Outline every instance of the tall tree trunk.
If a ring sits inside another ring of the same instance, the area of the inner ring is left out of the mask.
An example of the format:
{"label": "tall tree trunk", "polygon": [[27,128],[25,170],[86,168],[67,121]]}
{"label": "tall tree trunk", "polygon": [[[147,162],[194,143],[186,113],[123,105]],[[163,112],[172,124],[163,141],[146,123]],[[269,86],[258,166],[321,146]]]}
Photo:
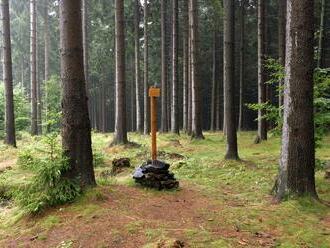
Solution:
{"label": "tall tree trunk", "polygon": [[[130,71],[132,75],[130,91],[130,107],[131,125],[131,129],[130,129],[132,132],[137,131],[137,118],[136,113],[137,115],[136,106],[136,98],[137,100],[136,91],[135,83],[136,83],[134,72],[135,70],[135,62],[131,57],[130,62],[131,60],[130,67]],[[142,127],[141,125],[142,131],[139,133],[143,133],[143,119],[142,122]],[[142,93],[140,89],[140,97],[142,96],[141,93]],[[140,87],[141,89],[141,84]],[[141,83],[141,80],[140,81]]]}
{"label": "tall tree trunk", "polygon": [[171,104],[172,96],[171,98],[172,92],[172,87],[171,89],[172,81],[172,67],[172,52],[171,52],[173,47],[172,40],[172,6],[171,1],[164,1],[166,2],[165,7],[166,11],[165,24],[165,29],[166,35],[165,33],[166,41],[166,52],[167,72],[167,84],[166,82],[167,88],[167,97],[166,101],[167,107],[166,114],[167,112],[167,128],[169,132],[171,129],[171,112],[172,102]]}
{"label": "tall tree trunk", "polygon": [[[258,103],[261,104],[266,103],[267,99],[266,75],[266,70],[265,66],[266,58],[266,45],[265,12],[265,0],[258,0]],[[265,111],[261,109],[258,112],[258,133],[256,138],[255,143],[259,143],[264,140],[267,140],[267,123],[264,117]]]}
{"label": "tall tree trunk", "polygon": [[101,129],[104,134],[106,131],[106,120],[107,122],[106,117],[106,85],[105,81],[102,80],[101,85],[102,83],[101,88],[102,86],[101,91],[101,106],[102,104],[101,108],[102,112],[101,111],[102,118],[102,122]]}
{"label": "tall tree trunk", "polygon": [[50,46],[49,27],[48,6],[49,2],[48,1],[50,0],[45,0],[44,5],[44,75],[45,81],[48,81],[50,78],[50,64],[49,66],[50,60]]}
{"label": "tall tree trunk", "polygon": [[37,80],[37,118],[38,134],[41,135],[42,135],[42,100],[41,83],[42,81],[40,75],[41,71],[39,65],[39,56],[40,52],[39,47],[36,52],[38,53],[36,54],[37,60],[36,74]]}
{"label": "tall tree trunk", "polygon": [[188,30],[189,26],[188,21],[188,0],[184,0],[183,3],[182,13],[183,17],[183,129],[186,133],[188,130],[188,73],[189,75],[188,66],[188,51],[189,53],[188,46],[189,39],[188,36]]}
{"label": "tall tree trunk", "polygon": [[89,112],[92,112],[92,109],[89,88],[90,90],[90,83],[89,62],[89,26],[90,28],[89,21],[89,11],[90,5],[89,7],[90,1],[88,0],[82,0],[82,22],[83,42],[83,53],[84,71],[86,86],[86,90],[88,102],[88,108]]}
{"label": "tall tree trunk", "polygon": [[94,174],[93,165],[93,157],[91,143],[91,131],[88,113],[87,99],[84,72],[83,61],[82,32],[81,0],[72,0],[68,1],[59,1],[60,18],[61,70],[61,76],[63,89],[62,110],[62,143],[64,154],[69,157],[70,170],[67,176],[80,180],[81,186],[96,185]]}
{"label": "tall tree trunk", "polygon": [[[217,99],[216,100],[215,105],[216,103],[215,110],[215,127],[216,131],[222,130],[221,129],[221,99],[222,101],[221,94],[221,86],[220,79],[217,85],[216,94],[219,96],[215,98]],[[219,62],[219,66],[221,69],[221,65]],[[221,74],[219,73],[220,78],[221,78]]]}
{"label": "tall tree trunk", "polygon": [[149,86],[148,79],[149,68],[148,55],[149,41],[148,43],[149,38],[148,31],[148,11],[149,7],[147,1],[145,1],[144,4],[144,97],[144,135],[148,135],[150,131],[150,114],[149,101],[148,90]]}
{"label": "tall tree trunk", "polygon": [[16,147],[15,124],[14,104],[13,93],[12,63],[11,46],[10,27],[9,0],[1,0],[1,8],[2,24],[3,46],[3,79],[5,87],[5,131],[6,129],[5,143],[14,147]]}
{"label": "tall tree trunk", "polygon": [[218,93],[218,83],[219,85],[218,78],[218,72],[219,74],[218,67],[219,65],[217,59],[217,52],[218,54],[217,46],[218,40],[217,42],[218,35],[218,31],[219,31],[217,27],[215,27],[214,30],[213,44],[212,53],[212,84],[211,103],[211,113],[210,130],[215,132],[216,128],[216,115],[217,101],[219,96]]}
{"label": "tall tree trunk", "polygon": [[235,104],[235,93],[234,70],[234,62],[235,40],[234,36],[235,28],[235,12],[234,1],[228,0],[224,0],[224,75],[225,109],[225,127],[227,139],[227,149],[225,159],[238,159],[237,138]]}
{"label": "tall tree trunk", "polygon": [[240,79],[239,100],[239,118],[238,127],[239,131],[243,130],[244,119],[244,89],[245,69],[245,8],[246,0],[241,0],[240,11],[240,18],[239,16],[240,24]]}
{"label": "tall tree trunk", "polygon": [[325,11],[325,0],[321,0],[321,6],[320,23],[319,31],[318,44],[318,51],[317,62],[317,66],[318,68],[322,68],[323,66],[323,49],[324,33],[324,29]]}
{"label": "tall tree trunk", "polygon": [[36,0],[30,0],[30,58],[31,88],[31,135],[38,135],[38,107],[37,100],[38,102],[37,95],[37,78],[36,71],[37,67],[36,54],[36,34],[37,36],[36,29],[37,25],[36,18]]}
{"label": "tall tree trunk", "polygon": [[[284,67],[285,65],[285,57],[286,49],[285,45],[286,33],[286,8],[287,0],[279,0],[278,9],[279,16],[278,17],[278,43],[279,63]],[[279,105],[280,109],[279,114],[282,115],[282,111],[281,108],[283,105],[283,91],[281,90],[283,87],[283,80],[280,80],[279,85]]]}
{"label": "tall tree trunk", "polygon": [[[44,3],[44,52],[44,77],[45,97],[44,101],[45,109],[45,114],[46,124],[48,121],[48,97],[47,82],[50,78],[50,65],[49,67],[50,59],[50,44],[49,29],[49,25],[48,8],[49,0],[45,0]],[[46,127],[46,133],[48,130],[48,124]]]}
{"label": "tall tree trunk", "polygon": [[174,133],[179,134],[179,130],[178,111],[178,78],[178,37],[178,0],[173,0],[172,19],[172,40],[173,45],[172,52],[172,101],[171,122],[171,131]]}
{"label": "tall tree trunk", "polygon": [[165,0],[161,0],[161,114],[161,132],[168,132],[167,107],[167,71],[166,50],[166,11]]}
{"label": "tall tree trunk", "polygon": [[223,83],[219,83],[224,80],[220,80],[221,78],[223,79],[223,56],[220,56],[220,54],[223,54],[223,38],[220,31],[220,25],[217,38],[217,42],[219,43],[219,55],[218,53],[219,59],[219,80],[218,87],[217,91],[218,97],[216,103],[216,130],[221,130],[223,118],[222,119],[223,113],[223,107],[222,109],[223,103]]}
{"label": "tall tree trunk", "polygon": [[190,22],[189,17],[190,19],[189,8],[190,4],[189,1],[191,0],[187,0],[188,2],[188,59],[187,57],[188,61],[188,113],[187,122],[188,120],[187,127],[187,131],[188,135],[191,135],[192,131],[192,76],[191,69],[192,71],[191,56],[191,37]]}
{"label": "tall tree trunk", "polygon": [[199,66],[198,61],[199,57],[198,50],[199,52],[198,29],[198,9],[197,0],[189,0],[189,18],[190,26],[191,48],[191,72],[192,94],[192,135],[191,133],[193,139],[203,139],[204,137],[202,131],[202,113],[201,108],[202,110],[201,88],[199,76]]}
{"label": "tall tree trunk", "polygon": [[139,30],[140,16],[139,0],[135,0],[134,15],[134,29],[135,51],[135,88],[136,94],[135,92],[136,98],[136,121],[137,131],[140,133],[144,132],[143,131],[143,115],[141,105],[142,101],[141,100],[141,88],[140,81],[141,83],[140,76],[140,39],[139,34],[140,34]]}
{"label": "tall tree trunk", "polygon": [[313,92],[313,64],[314,16],[314,0],[289,0],[287,7],[287,34],[286,45],[287,49],[286,58],[285,90],[284,103],[284,120],[282,138],[282,144],[280,166],[280,172],[277,183],[277,198],[282,199],[287,194],[295,194],[299,196],[310,195],[317,198],[315,186],[315,154],[314,131]]}
{"label": "tall tree trunk", "polygon": [[125,82],[125,47],[124,24],[124,0],[115,0],[115,8],[116,10],[115,15],[116,49],[115,47],[116,56],[115,54],[116,60],[116,104],[115,133],[113,144],[125,144],[128,142],[127,138],[126,115],[126,105]]}
{"label": "tall tree trunk", "polygon": [[83,29],[82,27],[83,33],[83,46],[84,66],[84,72],[86,83],[86,89],[88,89],[89,85],[89,51],[88,32],[89,23],[88,12],[88,0],[82,0],[82,21]]}

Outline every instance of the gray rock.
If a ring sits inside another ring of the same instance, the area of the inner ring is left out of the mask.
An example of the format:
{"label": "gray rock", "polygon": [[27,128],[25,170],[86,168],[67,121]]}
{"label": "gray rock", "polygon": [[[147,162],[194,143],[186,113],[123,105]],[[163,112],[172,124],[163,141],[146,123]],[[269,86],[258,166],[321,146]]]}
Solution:
{"label": "gray rock", "polygon": [[175,179],[174,174],[168,170],[170,166],[170,165],[164,162],[157,160],[153,161],[149,160],[141,166],[136,169],[133,175],[133,179],[138,183],[144,186],[159,189],[159,190],[166,189],[171,189],[176,188],[179,186],[179,182]]}

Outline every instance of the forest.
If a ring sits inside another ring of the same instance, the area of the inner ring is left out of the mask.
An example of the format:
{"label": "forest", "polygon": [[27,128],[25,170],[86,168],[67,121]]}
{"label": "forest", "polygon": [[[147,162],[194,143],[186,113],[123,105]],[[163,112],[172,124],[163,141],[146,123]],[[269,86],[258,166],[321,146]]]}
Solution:
{"label": "forest", "polygon": [[245,247],[330,248],[330,0],[0,0],[0,59],[0,198],[0,247],[43,247],[66,248],[76,247],[153,248],[199,248]]}

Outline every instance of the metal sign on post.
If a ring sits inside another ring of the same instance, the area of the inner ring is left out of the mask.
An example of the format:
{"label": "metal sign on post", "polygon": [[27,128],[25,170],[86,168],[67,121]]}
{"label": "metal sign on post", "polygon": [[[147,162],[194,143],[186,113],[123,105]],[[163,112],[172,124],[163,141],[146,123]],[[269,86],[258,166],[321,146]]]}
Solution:
{"label": "metal sign on post", "polygon": [[157,160],[157,102],[156,98],[160,97],[160,88],[154,87],[150,87],[149,90],[150,103],[151,113],[151,136],[152,142],[151,153],[152,159],[153,161]]}

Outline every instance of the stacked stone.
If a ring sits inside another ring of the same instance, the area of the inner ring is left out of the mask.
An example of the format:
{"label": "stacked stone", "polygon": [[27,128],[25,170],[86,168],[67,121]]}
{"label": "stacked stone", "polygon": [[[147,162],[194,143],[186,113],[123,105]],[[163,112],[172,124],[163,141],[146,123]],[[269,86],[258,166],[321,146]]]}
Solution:
{"label": "stacked stone", "polygon": [[157,190],[167,189],[171,189],[178,188],[179,184],[179,183],[175,178],[173,173],[169,171],[169,169],[170,165],[161,161],[157,160],[153,161],[149,160],[141,166],[137,168],[133,175],[133,179],[138,183],[144,186],[159,189]]}

